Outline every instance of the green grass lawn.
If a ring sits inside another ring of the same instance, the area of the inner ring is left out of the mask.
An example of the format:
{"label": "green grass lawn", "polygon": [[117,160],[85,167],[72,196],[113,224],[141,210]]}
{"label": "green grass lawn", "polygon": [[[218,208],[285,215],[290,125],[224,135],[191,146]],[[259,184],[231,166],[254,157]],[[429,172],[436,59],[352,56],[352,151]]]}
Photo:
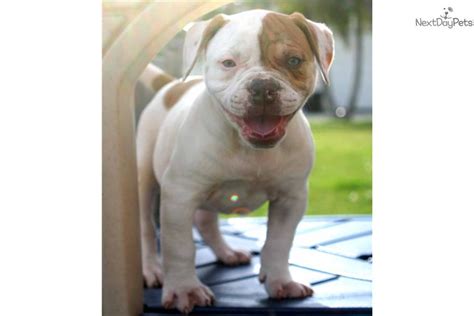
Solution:
{"label": "green grass lawn", "polygon": [[[317,120],[310,120],[314,139],[316,144],[316,161],[309,179],[309,201],[307,214],[372,214],[372,126],[371,122],[357,122],[338,120],[321,121]],[[252,216],[264,216],[267,212],[267,204],[249,215]]]}

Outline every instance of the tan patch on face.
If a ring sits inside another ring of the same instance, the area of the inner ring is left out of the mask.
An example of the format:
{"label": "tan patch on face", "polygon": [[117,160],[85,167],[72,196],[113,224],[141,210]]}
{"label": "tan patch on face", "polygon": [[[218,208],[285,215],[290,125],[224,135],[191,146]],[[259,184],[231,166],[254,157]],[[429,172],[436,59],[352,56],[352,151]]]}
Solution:
{"label": "tan patch on face", "polygon": [[[263,65],[266,67],[274,69],[285,76],[293,86],[293,87],[307,95],[311,92],[314,85],[315,75],[315,70],[314,55],[306,35],[291,16],[275,13],[269,13],[263,18],[262,25],[262,30],[259,39]],[[292,57],[297,57],[303,61],[298,67],[289,67],[288,60]]]}
{"label": "tan patch on face", "polygon": [[170,109],[173,105],[177,103],[182,96],[192,87],[198,83],[202,81],[202,79],[194,79],[189,81],[183,82],[178,82],[167,91],[164,97],[164,104],[167,109]]}

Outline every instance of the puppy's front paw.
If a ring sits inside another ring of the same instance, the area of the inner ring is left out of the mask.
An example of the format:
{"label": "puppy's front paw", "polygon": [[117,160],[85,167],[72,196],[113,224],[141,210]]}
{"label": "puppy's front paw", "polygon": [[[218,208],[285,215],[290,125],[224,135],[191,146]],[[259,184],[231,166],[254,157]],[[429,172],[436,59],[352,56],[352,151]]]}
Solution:
{"label": "puppy's front paw", "polygon": [[176,308],[181,312],[186,314],[190,313],[195,306],[209,306],[213,304],[214,300],[214,295],[209,288],[198,281],[195,281],[188,285],[174,286],[169,286],[165,282],[162,299],[162,304],[165,309],[169,309]]}
{"label": "puppy's front paw", "polygon": [[163,283],[163,275],[161,265],[158,258],[153,258],[155,259],[141,259],[143,260],[142,265],[142,271],[145,285],[149,288],[154,287],[160,287]]}
{"label": "puppy's front paw", "polygon": [[292,280],[290,282],[277,279],[271,281],[267,280],[265,283],[265,287],[267,292],[271,298],[279,299],[292,298],[302,298],[314,295],[313,294],[313,290],[306,285],[297,282]]}
{"label": "puppy's front paw", "polygon": [[228,248],[218,254],[216,254],[219,260],[226,265],[233,266],[248,264],[249,264],[251,259],[251,253],[245,250],[234,250],[230,248]]}

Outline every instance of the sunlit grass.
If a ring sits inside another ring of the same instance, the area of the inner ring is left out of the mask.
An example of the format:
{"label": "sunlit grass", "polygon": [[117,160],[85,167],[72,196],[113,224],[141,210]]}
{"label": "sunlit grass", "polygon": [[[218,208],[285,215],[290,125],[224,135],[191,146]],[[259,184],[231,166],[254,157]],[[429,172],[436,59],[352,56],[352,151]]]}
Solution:
{"label": "sunlit grass", "polygon": [[[358,122],[338,120],[320,121],[312,120],[311,126],[316,145],[316,162],[309,179],[309,199],[307,214],[372,214],[372,126],[371,122]],[[256,211],[251,213],[250,216],[264,216],[267,212],[267,204]]]}

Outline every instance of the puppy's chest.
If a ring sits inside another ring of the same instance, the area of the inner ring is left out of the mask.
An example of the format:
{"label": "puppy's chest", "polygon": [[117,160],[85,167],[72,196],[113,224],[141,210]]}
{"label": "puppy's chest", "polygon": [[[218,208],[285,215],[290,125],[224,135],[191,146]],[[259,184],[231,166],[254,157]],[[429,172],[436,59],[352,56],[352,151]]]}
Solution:
{"label": "puppy's chest", "polygon": [[265,183],[253,180],[234,180],[230,181],[227,181],[214,185],[211,189],[206,199],[201,207],[206,210],[230,214],[246,214],[256,209],[268,200],[272,198],[275,194],[274,190]]}

